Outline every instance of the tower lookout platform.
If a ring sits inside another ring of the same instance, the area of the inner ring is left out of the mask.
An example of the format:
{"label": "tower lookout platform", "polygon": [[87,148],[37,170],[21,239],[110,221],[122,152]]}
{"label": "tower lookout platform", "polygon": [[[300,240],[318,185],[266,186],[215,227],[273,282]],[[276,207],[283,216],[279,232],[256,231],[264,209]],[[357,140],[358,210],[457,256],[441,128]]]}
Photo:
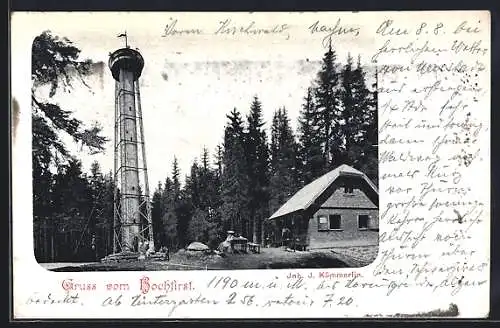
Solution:
{"label": "tower lookout platform", "polygon": [[134,81],[138,80],[141,75],[144,64],[144,60],[141,54],[136,50],[126,47],[117,50],[111,54],[109,60],[108,64],[111,71],[113,77],[116,81],[120,81],[120,75],[121,71],[123,71],[131,73]]}

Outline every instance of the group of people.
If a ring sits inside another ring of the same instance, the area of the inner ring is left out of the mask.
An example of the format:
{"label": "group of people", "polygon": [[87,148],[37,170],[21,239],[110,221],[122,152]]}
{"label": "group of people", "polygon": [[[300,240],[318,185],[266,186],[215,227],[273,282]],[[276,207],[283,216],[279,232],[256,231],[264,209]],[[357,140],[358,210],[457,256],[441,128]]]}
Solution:
{"label": "group of people", "polygon": [[[139,259],[144,259],[149,258],[152,254],[156,253],[153,243],[148,242],[148,241],[144,242],[140,241],[138,249],[140,254]],[[169,249],[165,246],[161,246],[159,249],[159,253],[164,254],[165,254],[166,261],[167,260],[169,260]]]}
{"label": "group of people", "polygon": [[227,232],[227,236],[225,240],[221,243],[220,244],[218,250],[221,252],[225,253],[229,252],[233,253],[237,251],[246,251],[246,245],[248,241],[247,239],[235,232],[231,230]]}

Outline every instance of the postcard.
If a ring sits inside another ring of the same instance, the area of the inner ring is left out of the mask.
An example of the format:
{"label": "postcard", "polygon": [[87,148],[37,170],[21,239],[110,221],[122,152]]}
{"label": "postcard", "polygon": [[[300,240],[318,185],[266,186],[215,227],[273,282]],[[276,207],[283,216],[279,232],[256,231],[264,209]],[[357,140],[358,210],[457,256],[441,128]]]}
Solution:
{"label": "postcard", "polygon": [[214,318],[320,318],[407,317],[485,318],[489,311],[490,257],[490,14],[486,11],[447,11],[389,12],[17,12],[12,15],[11,61],[12,101],[12,232],[13,314],[16,319],[132,318],[191,319]]}

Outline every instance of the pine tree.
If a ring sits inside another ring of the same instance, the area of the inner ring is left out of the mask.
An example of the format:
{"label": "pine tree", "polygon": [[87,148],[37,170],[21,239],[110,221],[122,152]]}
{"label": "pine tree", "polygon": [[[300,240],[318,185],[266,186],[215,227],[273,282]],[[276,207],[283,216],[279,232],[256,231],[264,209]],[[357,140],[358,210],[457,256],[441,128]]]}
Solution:
{"label": "pine tree", "polygon": [[378,169],[376,166],[377,157],[374,137],[377,133],[376,118],[376,113],[373,95],[367,88],[365,80],[364,72],[361,66],[359,56],[357,66],[353,67],[352,58],[349,54],[347,62],[342,71],[342,80],[340,93],[340,97],[342,104],[342,119],[344,123],[341,128],[342,138],[344,142],[341,148],[342,154],[342,163],[347,164],[359,169],[364,172],[372,178]]}
{"label": "pine tree", "polygon": [[[173,210],[175,214],[177,225],[177,233],[178,247],[182,248],[188,245],[188,235],[187,237],[189,222],[193,213],[193,202],[197,202],[198,194],[196,183],[197,175],[197,167],[196,158],[191,169],[192,177],[185,176],[185,187],[181,189],[180,178],[180,172],[178,165],[177,158],[174,158],[174,160],[172,172],[174,193]],[[191,181],[192,178],[195,181]]]}
{"label": "pine tree", "polygon": [[224,140],[224,148],[222,182],[222,201],[223,203],[221,211],[223,222],[223,226],[225,230],[234,230],[240,233],[243,233],[243,221],[247,216],[248,193],[247,189],[248,187],[247,164],[245,158],[244,137],[243,124],[240,113],[234,108],[227,117],[229,121],[225,127]]}
{"label": "pine tree", "polygon": [[91,191],[91,197],[92,209],[89,216],[86,230],[83,233],[93,237],[95,240],[96,254],[98,258],[102,258],[112,252],[112,236],[111,232],[113,228],[113,185],[111,175],[105,176],[102,174],[100,166],[98,162],[94,161],[91,165],[90,175],[88,179],[88,183]]}
{"label": "pine tree", "polygon": [[356,91],[356,95],[355,100],[358,105],[359,125],[359,129],[358,138],[355,140],[360,148],[360,158],[357,165],[374,183],[378,184],[378,125],[377,94],[376,85],[373,86],[373,91],[370,91],[366,84],[365,72],[362,67],[360,57],[358,56],[357,68],[354,71],[354,80],[353,84]]}
{"label": "pine tree", "polygon": [[318,108],[315,104],[313,98],[313,88],[308,88],[300,114],[298,128],[298,144],[299,149],[298,152],[300,176],[300,183],[302,186],[310,182],[321,175],[324,170],[324,160],[322,148],[322,139]]}
{"label": "pine tree", "polygon": [[341,141],[339,134],[340,119],[338,93],[338,88],[339,76],[336,65],[336,54],[332,47],[331,40],[327,51],[324,55],[322,61],[322,67],[318,74],[314,93],[318,116],[317,119],[320,128],[318,132],[321,138],[321,142],[323,153],[323,173],[330,169],[331,167],[336,165],[341,156],[338,152]]}
{"label": "pine tree", "polygon": [[68,163],[60,167],[55,178],[53,189],[54,193],[54,210],[59,213],[74,212],[86,216],[90,210],[90,205],[92,198],[91,190],[83,175],[80,161],[76,160],[70,160]]}
{"label": "pine tree", "polygon": [[103,214],[102,212],[105,210],[106,204],[104,203],[105,199],[104,199],[103,195],[106,191],[106,187],[104,181],[104,177],[101,171],[100,164],[95,160],[91,165],[89,181],[92,195],[91,198],[93,206],[94,211],[90,214],[94,217],[92,217],[92,224],[89,228],[93,230],[95,227],[92,225],[96,224]]}
{"label": "pine tree", "polygon": [[196,208],[191,219],[189,223],[187,240],[191,241],[195,241],[204,243],[208,243],[208,229],[209,223],[207,219],[208,213],[204,210]]}
{"label": "pine tree", "polygon": [[250,108],[250,112],[247,118],[247,131],[245,135],[245,152],[247,164],[248,186],[248,198],[249,196],[248,209],[249,216],[248,227],[245,232],[248,237],[252,236],[253,242],[260,242],[262,230],[262,223],[268,215],[267,206],[268,202],[269,174],[269,153],[262,115],[262,106],[257,97],[254,97]]}
{"label": "pine tree", "polygon": [[359,158],[359,138],[361,137],[360,133],[362,114],[362,103],[360,103],[353,64],[351,55],[349,53],[348,55],[346,63],[341,73],[342,77],[340,93],[340,100],[342,104],[342,112],[343,123],[340,127],[341,135],[343,141],[339,148],[340,157],[343,164],[347,164],[355,167]]}
{"label": "pine tree", "polygon": [[200,178],[200,169],[197,162],[197,159],[195,158],[191,167],[191,174],[186,177],[185,190],[191,207],[196,208],[201,208],[201,197],[202,191],[201,193]]}
{"label": "pine tree", "polygon": [[178,165],[178,161],[176,156],[174,156],[174,159],[172,165],[172,185],[174,193],[174,200],[179,200],[180,196],[180,191],[181,187],[180,182],[180,171]]}
{"label": "pine tree", "polygon": [[[196,157],[191,168],[191,174],[185,178],[185,186],[181,193],[183,195],[181,204],[182,212],[180,216],[184,222],[185,228],[184,238],[185,240],[185,245],[193,241],[201,241],[199,236],[205,236],[206,224],[203,224],[205,216],[205,210],[206,190],[203,189],[203,168],[198,165]],[[203,220],[200,220],[202,214],[197,214],[198,212],[203,213]],[[199,215],[196,218],[196,222],[193,222],[195,215]]]}
{"label": "pine tree", "polygon": [[[204,146],[201,156],[201,165],[199,174],[200,194],[201,198],[200,205],[200,209],[204,211],[205,225],[205,241],[212,247],[216,248],[222,238],[222,224],[220,213],[221,200],[220,193],[220,183],[219,172],[221,169],[217,167],[213,169],[210,164],[210,155],[207,148]],[[222,155],[222,150],[220,147],[220,152]]]}
{"label": "pine tree", "polygon": [[102,196],[105,207],[103,214],[103,228],[104,230],[103,235],[105,235],[104,250],[102,254],[104,256],[112,253],[113,249],[114,237],[114,202],[115,184],[113,178],[112,172],[108,172],[104,177],[105,189],[104,195]]}
{"label": "pine tree", "polygon": [[[66,261],[85,256],[87,260],[93,260],[93,256],[89,256],[88,252],[81,252],[88,250],[83,247],[79,248],[82,240],[89,237],[87,230],[92,208],[92,188],[82,173],[81,162],[77,160],[70,160],[67,164],[60,166],[54,179],[53,192],[53,212],[51,228],[53,234],[56,230],[60,230],[66,234],[69,234],[68,243],[60,246],[57,250],[52,250],[53,260],[57,257]],[[53,241],[55,236],[51,236]],[[52,245],[57,244],[52,241]]]}
{"label": "pine tree", "polygon": [[177,209],[176,213],[178,222],[177,226],[178,228],[178,233],[179,247],[183,248],[188,245],[190,241],[188,234],[189,225],[196,207],[193,206],[193,196],[194,192],[189,188],[190,182],[189,183],[190,176],[185,176],[186,183],[185,188],[181,188],[180,195],[180,199],[177,205]]}
{"label": "pine tree", "polygon": [[71,111],[63,110],[55,101],[49,102],[41,99],[37,91],[43,86],[50,86],[49,98],[55,97],[57,91],[70,92],[73,80],[78,77],[86,86],[84,77],[90,73],[91,61],[87,60],[81,61],[79,58],[81,50],[74,46],[72,42],[66,38],[54,37],[50,32],[46,31],[34,39],[32,46],[32,105],[33,163],[36,172],[49,170],[50,165],[56,166],[69,160],[71,156],[60,136],[61,133],[65,133],[72,137],[74,141],[88,148],[92,153],[104,151],[104,144],[108,139],[100,135],[102,129],[96,125],[86,129],[83,122],[73,117]]}
{"label": "pine tree", "polygon": [[162,211],[161,215],[162,229],[162,237],[161,241],[159,245],[163,246],[167,246],[170,250],[175,250],[178,248],[177,225],[177,217],[175,211],[175,205],[174,184],[171,178],[167,177],[165,181],[164,186],[161,197]]}
{"label": "pine tree", "polygon": [[292,196],[298,191],[300,184],[298,168],[299,164],[297,154],[298,148],[293,131],[290,125],[288,114],[285,108],[281,108],[274,112],[273,118],[271,142],[271,166],[270,189],[270,200],[269,204],[270,210],[270,214],[274,212],[280,207]]}
{"label": "pine tree", "polygon": [[172,178],[167,178],[164,186],[162,198],[163,206],[164,210],[162,220],[165,233],[165,239],[162,244],[173,250],[177,250],[182,244],[184,240],[180,234],[184,232],[184,228],[182,225],[182,221],[179,217],[181,204],[181,197],[180,174],[177,158],[175,156],[172,166]]}
{"label": "pine tree", "polygon": [[223,165],[224,151],[222,145],[218,144],[215,151],[215,159],[216,177],[220,180],[222,176],[223,170]]}
{"label": "pine tree", "polygon": [[190,211],[192,215],[189,220],[187,228],[187,241],[190,242],[195,241],[207,243],[207,231],[208,227],[207,216],[207,209],[209,205],[208,184],[209,174],[208,151],[204,146],[201,156],[201,165],[198,165],[196,158],[194,161],[191,170],[191,175],[186,178],[185,189],[190,198]]}
{"label": "pine tree", "polygon": [[210,163],[210,156],[207,148],[204,146],[202,150],[200,167],[199,168],[199,174],[198,178],[200,197],[200,201],[199,208],[203,210],[207,210],[211,207],[213,207],[212,194],[215,190],[213,189],[214,177],[215,172],[211,170]]}
{"label": "pine tree", "polygon": [[222,202],[222,185],[223,171],[224,151],[221,145],[218,145],[216,149],[215,160],[215,167],[212,174],[212,179],[213,197],[212,204],[215,209],[221,208]]}
{"label": "pine tree", "polygon": [[209,209],[209,218],[210,224],[208,233],[210,246],[215,248],[225,238],[222,214],[222,186],[223,164],[224,153],[222,145],[217,145],[215,152],[215,167],[212,172],[211,193],[210,191],[211,199],[211,205]]}
{"label": "pine tree", "polygon": [[154,234],[154,241],[155,245],[160,247],[165,245],[165,232],[163,228],[162,220],[164,209],[162,198],[163,191],[161,182],[159,182],[157,187],[154,192],[152,197],[152,201],[151,216]]}

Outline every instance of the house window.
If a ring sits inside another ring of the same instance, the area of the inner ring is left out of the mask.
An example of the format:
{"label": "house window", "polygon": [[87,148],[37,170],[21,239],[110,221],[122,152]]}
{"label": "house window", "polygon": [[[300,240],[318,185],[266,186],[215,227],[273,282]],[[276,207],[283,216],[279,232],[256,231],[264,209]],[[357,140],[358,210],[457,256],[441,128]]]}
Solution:
{"label": "house window", "polygon": [[341,229],[341,216],[337,214],[333,215],[329,215],[329,229],[332,230],[337,230]]}
{"label": "house window", "polygon": [[358,218],[358,228],[361,230],[366,230],[370,227],[368,227],[369,216],[367,215],[359,215]]}
{"label": "house window", "polygon": [[318,216],[318,230],[320,231],[324,231],[328,230],[328,222],[327,217],[323,215],[324,216]]}

